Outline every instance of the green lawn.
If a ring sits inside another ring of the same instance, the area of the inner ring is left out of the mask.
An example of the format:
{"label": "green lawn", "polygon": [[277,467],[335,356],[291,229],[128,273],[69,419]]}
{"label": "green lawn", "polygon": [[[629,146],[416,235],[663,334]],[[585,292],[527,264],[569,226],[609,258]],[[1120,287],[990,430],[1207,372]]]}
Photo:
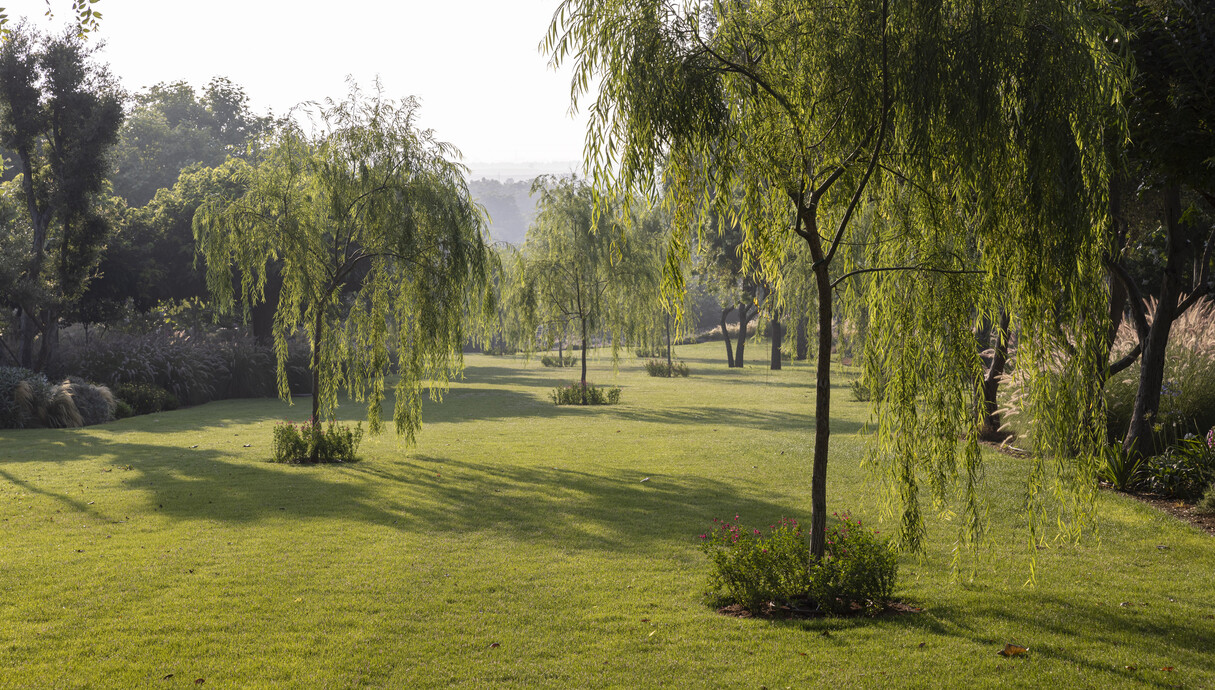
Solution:
{"label": "green lawn", "polygon": [[[1098,536],[1037,552],[1038,584],[1028,588],[1029,555],[1018,515],[1025,462],[990,453],[986,470],[994,535],[973,583],[950,583],[951,523],[932,517],[928,554],[902,557],[900,596],[926,612],[894,618],[772,622],[721,617],[699,602],[707,565],[696,538],[715,517],[734,516],[762,524],[781,516],[807,518],[814,373],[803,364],[770,373],[757,342],[747,370],[726,370],[720,342],[678,349],[693,369],[691,379],[651,379],[630,356],[613,375],[609,358],[592,361],[592,380],[624,386],[623,404],[612,408],[556,408],[546,399],[550,388],[577,375],[517,359],[474,356],[442,404],[427,404],[417,447],[405,449],[390,433],[365,440],[360,464],[303,468],[268,464],[270,429],[277,420],[305,418],[308,402],[228,401],[80,430],[0,431],[0,687],[191,687],[198,677],[211,687],[496,686],[605,687],[947,687],[1005,685],[1073,687],[1144,686],[1215,687],[1215,539],[1133,500],[1104,493],[1099,503],[1101,526]],[[882,495],[861,461],[866,406],[853,402],[837,376],[829,508],[878,521]],[[1026,657],[1005,660],[995,652],[1011,640],[1031,647]],[[347,404],[342,416],[358,420],[361,409]]]}

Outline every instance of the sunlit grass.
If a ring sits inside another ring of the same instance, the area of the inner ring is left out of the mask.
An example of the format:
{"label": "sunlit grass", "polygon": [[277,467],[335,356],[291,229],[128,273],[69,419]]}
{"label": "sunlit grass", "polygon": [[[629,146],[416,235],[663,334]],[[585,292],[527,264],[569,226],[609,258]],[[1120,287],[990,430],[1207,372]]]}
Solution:
{"label": "sunlit grass", "polygon": [[[926,613],[892,618],[770,622],[721,617],[699,602],[706,565],[695,538],[714,517],[738,514],[753,522],[809,515],[809,449],[813,404],[812,371],[801,362],[772,373],[754,357],[745,371],[725,369],[718,342],[677,349],[692,370],[690,379],[650,378],[631,356],[613,373],[608,357],[592,362],[591,380],[624,387],[620,406],[559,408],[548,402],[548,389],[577,375],[517,358],[469,357],[467,376],[438,404],[427,404],[418,446],[404,449],[391,434],[365,439],[359,463],[347,466],[282,466],[269,463],[270,428],[276,420],[306,418],[307,402],[227,401],[77,431],[0,431],[0,687],[184,687],[203,677],[206,687],[396,687],[420,685],[589,687],[1030,686],[1215,685],[1215,539],[1122,496],[1102,495],[1100,537],[1038,551],[1038,583],[1028,588],[1029,554],[1020,515],[1024,462],[991,453],[986,460],[993,533],[973,582],[950,582],[954,527],[932,518],[928,554],[903,557],[899,595]],[[861,464],[866,406],[853,402],[841,377],[834,394],[830,507],[876,522],[882,497]],[[1025,658],[1003,659],[994,653],[1010,640],[1031,648]],[[345,405],[341,414],[352,421],[362,416],[357,405]]]}

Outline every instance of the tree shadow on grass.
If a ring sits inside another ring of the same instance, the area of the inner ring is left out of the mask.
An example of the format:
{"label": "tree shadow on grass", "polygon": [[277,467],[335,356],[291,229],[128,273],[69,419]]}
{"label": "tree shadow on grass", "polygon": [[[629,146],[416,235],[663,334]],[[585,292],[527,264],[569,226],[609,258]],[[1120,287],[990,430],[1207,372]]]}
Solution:
{"label": "tree shadow on grass", "polygon": [[651,553],[658,544],[697,544],[697,535],[710,529],[712,519],[740,514],[757,525],[794,514],[795,506],[766,497],[759,489],[691,475],[644,474],[610,468],[594,472],[556,467],[485,464],[432,455],[415,455],[400,464],[368,463],[348,467],[349,472],[365,475],[371,483],[393,483],[402,488],[393,510],[395,523],[407,530],[470,532],[492,531],[524,543],[540,543],[565,550],[608,551],[630,553]]}
{"label": "tree shadow on grass", "polygon": [[412,456],[397,462],[381,457],[349,465],[283,466],[267,462],[269,439],[256,440],[257,448],[193,448],[166,444],[126,443],[103,437],[78,435],[60,451],[64,458],[89,457],[106,473],[91,483],[112,497],[115,484],[134,495],[120,499],[121,508],[101,498],[93,505],[77,498],[78,484],[61,476],[46,482],[17,471],[0,471],[0,477],[24,489],[61,502],[64,508],[104,521],[120,522],[138,511],[183,520],[200,520],[231,524],[250,524],[269,519],[340,519],[419,533],[494,533],[522,544],[544,544],[550,548],[644,554],[676,544],[692,545],[714,518],[739,513],[757,524],[793,514],[794,506],[766,497],[759,487],[727,483],[692,475],[651,475],[648,482],[635,472],[606,468],[601,471],[478,463],[437,456]]}
{"label": "tree shadow on grass", "polygon": [[[1205,631],[1192,626],[1154,623],[1117,604],[1096,605],[1027,589],[1016,597],[992,597],[993,605],[945,605],[925,602],[925,613],[874,618],[856,617],[827,617],[803,620],[757,620],[756,623],[803,630],[814,634],[834,633],[825,639],[834,644],[847,644],[847,631],[860,628],[896,628],[902,630],[897,638],[921,642],[930,637],[956,638],[990,650],[993,657],[1008,641],[1026,645],[1035,657],[1063,662],[1088,671],[1108,674],[1113,681],[1160,687],[1179,687],[1177,679],[1165,676],[1153,677],[1157,669],[1148,663],[1151,658],[1165,659],[1178,670],[1200,669],[1208,673],[1215,672],[1215,657],[1210,652],[1210,641],[1215,634],[1215,624],[1207,624]],[[1049,619],[1051,635],[1078,640],[1073,647],[1057,640],[1009,639],[995,635],[988,627],[990,620],[998,620],[1012,628],[1030,631],[1042,628]],[[1096,652],[1098,645],[1120,649],[1120,653],[1097,659],[1077,653],[1073,648],[1084,648]],[[1135,647],[1126,649],[1124,636],[1128,634],[1136,641]],[[1137,666],[1139,670],[1127,669],[1127,665]]]}

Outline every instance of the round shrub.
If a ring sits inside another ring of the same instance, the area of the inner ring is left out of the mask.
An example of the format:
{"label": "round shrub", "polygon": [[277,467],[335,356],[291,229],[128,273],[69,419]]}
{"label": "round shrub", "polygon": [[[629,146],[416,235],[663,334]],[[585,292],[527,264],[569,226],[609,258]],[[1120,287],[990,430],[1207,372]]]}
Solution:
{"label": "round shrub", "polygon": [[135,414],[148,414],[177,408],[179,404],[176,397],[164,389],[152,384],[142,383],[124,383],[117,386],[114,392],[117,398],[127,403]]}
{"label": "round shrub", "polygon": [[842,516],[836,515],[840,522],[827,530],[825,557],[810,568],[810,596],[822,609],[837,612],[846,612],[859,606],[869,610],[878,610],[885,607],[892,597],[897,580],[897,555],[885,539],[880,539],[875,531],[864,529],[860,520],[853,522],[848,514]]}
{"label": "round shrub", "polygon": [[713,530],[699,536],[712,564],[707,593],[709,601],[716,606],[740,605],[753,612],[759,612],[770,604],[805,602],[823,612],[842,613],[859,610],[877,612],[890,602],[897,580],[897,555],[888,542],[847,515],[837,515],[838,523],[826,531],[826,556],[820,561],[811,563],[809,548],[796,520],[783,518],[765,530],[741,525],[737,514],[733,520],[714,520]]}
{"label": "round shrub", "polygon": [[568,385],[554,389],[550,394],[550,398],[557,405],[612,405],[620,403],[621,387],[596,387],[593,383],[588,383],[583,387],[579,382]]}
{"label": "round shrub", "polygon": [[108,387],[95,385],[77,377],[69,377],[62,385],[66,386],[84,425],[91,425],[104,423],[115,420],[116,403],[115,399]]}
{"label": "round shrub", "polygon": [[770,525],[767,532],[741,525],[737,514],[733,521],[714,519],[714,529],[700,536],[702,547],[712,564],[707,593],[709,601],[716,606],[740,605],[751,611],[758,611],[769,602],[786,602],[805,598],[809,588],[809,551],[796,520],[782,518],[778,524]]}

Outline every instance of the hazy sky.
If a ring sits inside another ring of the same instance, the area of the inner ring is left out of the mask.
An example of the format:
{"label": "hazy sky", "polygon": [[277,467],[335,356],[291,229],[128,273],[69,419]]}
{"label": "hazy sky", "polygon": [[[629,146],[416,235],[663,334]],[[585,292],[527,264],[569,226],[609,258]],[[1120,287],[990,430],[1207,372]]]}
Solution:
{"label": "hazy sky", "polygon": [[[422,100],[421,123],[461,149],[467,162],[483,163],[581,160],[586,117],[569,115],[569,74],[553,72],[537,47],[560,0],[346,0],[340,3],[311,0],[102,0],[93,6],[103,14],[100,31],[88,40],[106,42],[100,58],[109,63],[112,72],[132,91],[163,81],[184,80],[199,88],[214,76],[225,76],[245,88],[255,110],[282,114],[298,102],[345,95],[347,74],[368,88],[378,74],[391,97],[415,95]],[[44,31],[61,25],[71,13],[71,0],[50,0],[56,14],[54,23],[45,17],[45,0],[0,0],[13,22],[27,16]]]}

